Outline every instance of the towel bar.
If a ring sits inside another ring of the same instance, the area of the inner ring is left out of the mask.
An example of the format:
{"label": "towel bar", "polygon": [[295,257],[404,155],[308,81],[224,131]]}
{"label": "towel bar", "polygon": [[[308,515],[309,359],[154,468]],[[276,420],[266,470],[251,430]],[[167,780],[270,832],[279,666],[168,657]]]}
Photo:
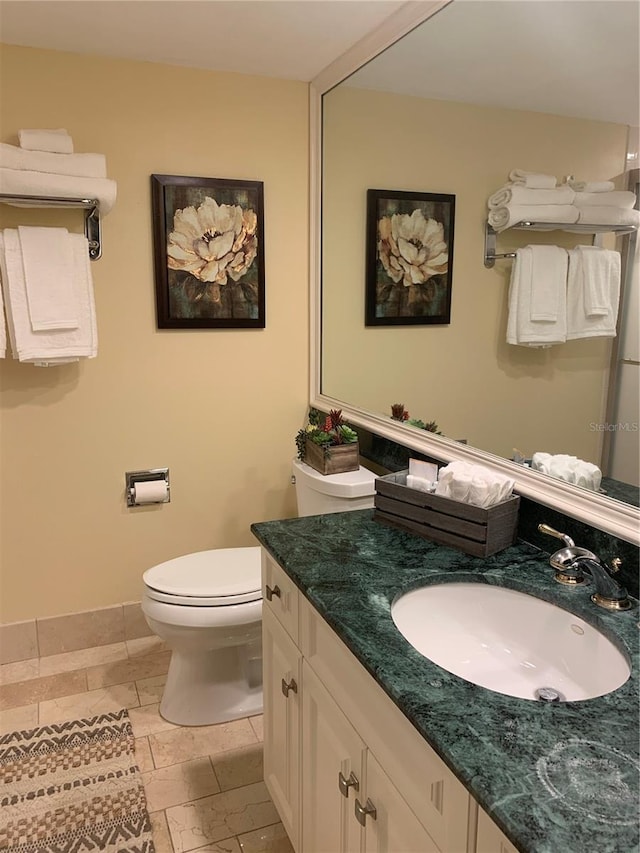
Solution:
{"label": "towel bar", "polygon": [[99,203],[98,199],[84,198],[76,198],[41,196],[10,194],[0,193],[0,203],[11,204],[18,206],[74,208],[83,208],[85,212],[85,235],[88,241],[90,259],[94,261],[99,259],[102,253],[101,240],[101,225]]}
{"label": "towel bar", "polygon": [[[593,234],[595,243],[596,235],[606,233],[614,233],[618,236],[632,234],[638,229],[634,226],[622,226],[543,222],[522,221],[504,230],[531,230],[538,231],[569,230],[573,233]],[[497,259],[512,259],[516,257],[516,252],[496,253],[496,239],[497,233],[487,221],[485,227],[484,256],[484,265],[488,268],[493,268]]]}

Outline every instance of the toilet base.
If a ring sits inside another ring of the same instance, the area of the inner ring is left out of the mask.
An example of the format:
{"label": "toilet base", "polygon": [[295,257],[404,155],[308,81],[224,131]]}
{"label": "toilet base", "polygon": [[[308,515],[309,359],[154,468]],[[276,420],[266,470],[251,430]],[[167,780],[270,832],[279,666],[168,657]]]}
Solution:
{"label": "toilet base", "polygon": [[234,646],[198,653],[190,652],[186,655],[179,650],[173,650],[163,695],[159,710],[162,717],[169,722],[184,726],[200,726],[226,722],[244,717],[261,714],[263,709],[262,672],[262,658],[249,655],[246,647]]}

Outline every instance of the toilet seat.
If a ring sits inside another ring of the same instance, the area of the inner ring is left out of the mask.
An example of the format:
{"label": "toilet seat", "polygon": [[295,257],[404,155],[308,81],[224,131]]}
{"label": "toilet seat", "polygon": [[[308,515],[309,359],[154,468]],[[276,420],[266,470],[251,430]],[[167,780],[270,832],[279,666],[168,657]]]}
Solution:
{"label": "toilet seat", "polygon": [[148,569],[142,576],[147,595],[155,601],[197,607],[214,607],[234,605],[256,601],[262,599],[261,582],[261,559],[259,546],[246,548],[214,549],[193,553],[172,559]]}

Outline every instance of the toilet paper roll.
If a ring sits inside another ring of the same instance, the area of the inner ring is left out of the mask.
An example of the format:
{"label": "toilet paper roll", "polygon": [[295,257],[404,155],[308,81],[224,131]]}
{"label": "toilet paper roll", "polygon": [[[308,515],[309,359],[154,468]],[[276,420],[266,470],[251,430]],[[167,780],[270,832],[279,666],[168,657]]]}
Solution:
{"label": "toilet paper roll", "polygon": [[163,502],[167,499],[168,493],[168,488],[166,480],[162,479],[161,480],[143,481],[135,483],[133,489],[134,504],[145,504]]}

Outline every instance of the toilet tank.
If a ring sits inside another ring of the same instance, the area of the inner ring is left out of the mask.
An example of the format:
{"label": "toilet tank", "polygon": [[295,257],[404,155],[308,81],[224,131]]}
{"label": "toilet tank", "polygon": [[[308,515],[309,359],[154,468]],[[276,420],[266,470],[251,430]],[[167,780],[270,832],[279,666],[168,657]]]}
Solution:
{"label": "toilet tank", "polygon": [[305,516],[370,508],[374,506],[375,484],[375,474],[362,466],[356,471],[330,475],[323,475],[303,462],[294,459],[292,471],[295,482],[298,516]]}

